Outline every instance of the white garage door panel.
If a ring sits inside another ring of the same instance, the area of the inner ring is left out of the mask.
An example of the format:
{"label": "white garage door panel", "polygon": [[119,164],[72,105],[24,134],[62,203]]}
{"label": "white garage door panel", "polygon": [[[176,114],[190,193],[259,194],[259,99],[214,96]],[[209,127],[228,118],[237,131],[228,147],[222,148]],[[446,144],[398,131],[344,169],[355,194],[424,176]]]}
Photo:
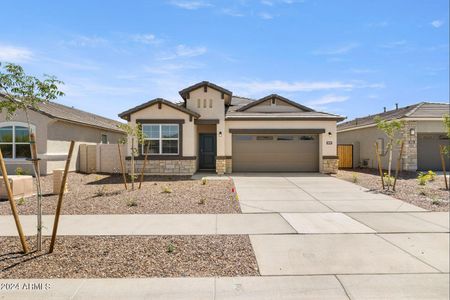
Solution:
{"label": "white garage door panel", "polygon": [[[287,136],[279,135],[233,135],[233,171],[245,171],[309,171],[314,172],[319,170],[319,150],[318,135],[291,135]],[[277,138],[285,138],[293,140],[280,140]],[[273,139],[264,140],[264,137]],[[311,141],[304,138],[313,138]]]}

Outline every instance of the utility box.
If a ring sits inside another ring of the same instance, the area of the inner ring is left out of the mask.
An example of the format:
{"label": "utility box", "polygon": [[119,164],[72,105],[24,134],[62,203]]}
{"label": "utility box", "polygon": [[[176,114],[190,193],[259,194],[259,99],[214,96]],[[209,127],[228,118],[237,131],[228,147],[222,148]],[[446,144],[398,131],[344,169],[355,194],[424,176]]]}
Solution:
{"label": "utility box", "polygon": [[[59,194],[61,186],[61,184],[64,172],[64,169],[54,169],[53,172],[53,194]],[[67,181],[64,188],[64,193],[67,193],[68,189],[67,188]]]}

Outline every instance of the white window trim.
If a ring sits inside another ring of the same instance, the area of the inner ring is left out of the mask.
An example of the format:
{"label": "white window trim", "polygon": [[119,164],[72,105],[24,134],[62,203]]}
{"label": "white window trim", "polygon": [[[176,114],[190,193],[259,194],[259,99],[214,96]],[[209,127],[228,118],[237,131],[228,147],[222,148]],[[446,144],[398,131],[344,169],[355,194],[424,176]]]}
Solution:
{"label": "white window trim", "polygon": [[28,128],[30,127],[32,133],[36,132],[36,126],[32,124],[28,125],[28,123],[11,121],[7,121],[9,122],[1,122],[0,124],[0,128],[7,127],[13,127],[12,132],[12,141],[11,143],[7,142],[0,142],[0,144],[4,144],[7,145],[12,144],[12,149],[13,153],[12,154],[12,158],[5,158],[5,161],[19,161],[21,162],[26,161],[26,158],[16,158],[16,149],[15,145],[17,144],[21,145],[22,144],[28,144],[29,146],[29,142],[27,143],[16,143],[15,140],[15,126]]}
{"label": "white window trim", "polygon": [[[159,138],[145,138],[144,136],[144,142],[141,146],[141,152],[144,156],[146,154],[145,150],[145,141],[150,140],[155,140],[159,141],[159,153],[147,153],[147,154],[152,156],[165,155],[171,155],[175,156],[179,155],[180,151],[180,125],[178,124],[142,124],[142,127],[147,126],[159,126]],[[162,126],[176,126],[178,130],[178,138],[162,138]],[[175,153],[162,153],[163,147],[161,142],[165,140],[176,140],[177,142],[177,152]]]}

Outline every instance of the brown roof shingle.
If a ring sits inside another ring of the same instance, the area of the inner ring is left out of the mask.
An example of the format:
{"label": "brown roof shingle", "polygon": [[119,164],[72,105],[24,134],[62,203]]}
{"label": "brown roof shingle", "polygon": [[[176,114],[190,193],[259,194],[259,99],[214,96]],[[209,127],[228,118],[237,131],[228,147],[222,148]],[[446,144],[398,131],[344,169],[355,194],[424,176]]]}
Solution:
{"label": "brown roof shingle", "polygon": [[442,118],[444,114],[449,113],[450,105],[445,103],[439,103],[422,102],[415,104],[384,112],[372,115],[366,117],[358,118],[345,122],[338,124],[338,131],[343,130],[357,128],[364,126],[375,124],[375,118],[379,117],[385,120],[389,120],[405,118]]}

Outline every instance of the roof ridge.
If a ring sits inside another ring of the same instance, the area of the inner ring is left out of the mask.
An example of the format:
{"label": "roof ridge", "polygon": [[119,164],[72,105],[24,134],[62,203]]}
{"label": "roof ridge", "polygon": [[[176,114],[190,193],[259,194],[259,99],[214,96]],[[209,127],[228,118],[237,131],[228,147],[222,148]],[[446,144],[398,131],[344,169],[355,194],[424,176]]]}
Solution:
{"label": "roof ridge", "polygon": [[425,104],[425,102],[421,102],[417,104],[416,103],[415,107],[414,107],[408,112],[404,115],[406,117],[410,116],[414,113],[421,107]]}

